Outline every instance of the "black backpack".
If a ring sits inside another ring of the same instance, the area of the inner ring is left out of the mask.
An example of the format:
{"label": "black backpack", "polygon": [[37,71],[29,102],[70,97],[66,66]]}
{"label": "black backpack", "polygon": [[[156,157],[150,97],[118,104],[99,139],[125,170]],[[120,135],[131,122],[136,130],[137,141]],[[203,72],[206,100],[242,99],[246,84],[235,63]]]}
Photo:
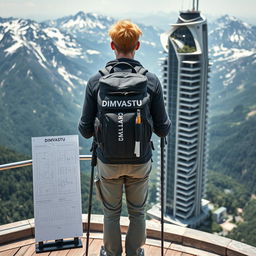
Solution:
{"label": "black backpack", "polygon": [[[108,163],[115,163],[120,160],[123,163],[129,162],[135,158],[138,162],[146,156],[151,148],[152,124],[152,120],[150,112],[150,96],[147,91],[147,77],[144,75],[148,72],[141,66],[134,67],[128,63],[124,62],[120,62],[112,66],[108,66],[103,70],[99,70],[102,76],[99,80],[99,88],[97,97],[98,111],[95,123],[95,136],[97,144]],[[121,67],[125,66],[129,69],[122,70]]]}

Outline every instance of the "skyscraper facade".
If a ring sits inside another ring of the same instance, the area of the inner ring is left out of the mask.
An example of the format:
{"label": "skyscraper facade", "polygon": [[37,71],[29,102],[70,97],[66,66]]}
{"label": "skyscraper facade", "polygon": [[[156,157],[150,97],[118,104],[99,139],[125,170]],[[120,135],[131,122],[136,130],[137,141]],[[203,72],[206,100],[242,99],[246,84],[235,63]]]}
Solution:
{"label": "skyscraper facade", "polygon": [[205,18],[201,16],[199,11],[194,9],[190,11],[181,12],[176,24],[172,25],[169,31],[161,35],[161,42],[164,49],[164,56],[161,60],[163,93],[167,111],[172,122],[172,130],[168,137],[168,142],[165,153],[165,214],[175,223],[193,227],[198,225],[206,216],[207,208],[203,199],[205,193],[207,162],[207,120],[208,76],[209,66],[208,56],[207,23]]}

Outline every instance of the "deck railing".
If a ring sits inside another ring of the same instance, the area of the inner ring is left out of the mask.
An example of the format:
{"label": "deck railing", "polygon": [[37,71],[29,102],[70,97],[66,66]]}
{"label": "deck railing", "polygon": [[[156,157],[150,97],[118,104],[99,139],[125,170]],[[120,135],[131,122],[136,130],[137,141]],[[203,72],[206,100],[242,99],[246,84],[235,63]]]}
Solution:
{"label": "deck railing", "polygon": [[[0,165],[0,171],[1,171],[17,168],[28,166],[32,166],[33,162],[33,160],[31,159],[29,160],[20,161],[16,162],[10,163]],[[92,156],[90,155],[79,155],[80,160],[85,161],[83,160],[89,161],[87,160],[91,160]]]}
{"label": "deck railing", "polygon": [[[184,252],[188,250],[192,251],[192,254],[203,255],[240,256],[255,256],[256,248],[246,244],[227,238],[200,231],[171,224],[165,224],[165,244],[169,243],[171,249]],[[0,229],[0,241],[3,243],[9,243],[27,237],[34,236],[34,219],[24,220],[19,222],[2,225]],[[147,221],[147,238],[160,239],[160,224],[158,223]],[[28,166],[32,166],[33,162],[32,160],[27,160],[5,164],[0,165],[0,171],[1,171]],[[98,232],[103,232],[103,216],[93,214],[91,222],[91,231]],[[122,232],[127,233],[129,221],[127,217],[121,217],[121,228]],[[84,231],[87,230],[87,222],[88,216],[83,213],[83,227]],[[79,155],[80,160],[85,161],[91,160],[92,155]]]}

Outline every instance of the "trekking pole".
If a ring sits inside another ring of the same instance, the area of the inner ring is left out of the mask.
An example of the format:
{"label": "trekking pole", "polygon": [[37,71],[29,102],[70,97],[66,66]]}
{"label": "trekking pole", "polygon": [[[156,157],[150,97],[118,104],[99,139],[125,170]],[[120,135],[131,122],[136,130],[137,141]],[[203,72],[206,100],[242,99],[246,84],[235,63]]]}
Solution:
{"label": "trekking pole", "polygon": [[89,243],[90,225],[91,214],[92,202],[93,190],[94,172],[94,167],[96,166],[97,162],[96,150],[97,146],[95,141],[93,141],[91,150],[92,152],[91,167],[91,171],[90,188],[89,195],[88,212],[88,216],[87,231],[86,248],[86,254],[84,255],[88,256],[89,247]]}
{"label": "trekking pole", "polygon": [[162,139],[161,137],[161,142],[160,147],[161,145],[161,256],[164,256],[164,173],[164,152],[165,142],[165,137],[163,137]]}

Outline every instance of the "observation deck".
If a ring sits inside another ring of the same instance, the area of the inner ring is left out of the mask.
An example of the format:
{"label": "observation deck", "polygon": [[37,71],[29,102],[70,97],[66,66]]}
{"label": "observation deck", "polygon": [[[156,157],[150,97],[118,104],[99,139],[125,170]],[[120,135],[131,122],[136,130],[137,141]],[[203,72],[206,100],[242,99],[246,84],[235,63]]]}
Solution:
{"label": "observation deck", "polygon": [[[256,256],[256,248],[240,242],[216,235],[192,229],[171,224],[164,224],[164,255],[169,256]],[[0,226],[0,256],[33,256],[37,255],[35,251],[34,226],[34,219],[29,219],[7,224]],[[149,220],[146,222],[147,232],[147,240],[144,246],[145,256],[156,256],[161,255],[161,223],[155,220]],[[95,256],[99,255],[100,249],[103,244],[103,215],[91,215],[91,226],[89,256]],[[38,254],[40,256],[81,256],[85,255],[86,234],[84,233],[82,238],[83,248],[69,249],[50,252],[46,252]],[[22,162],[0,165],[0,171],[25,166],[32,165],[32,160],[28,160]],[[129,219],[122,216],[120,220],[124,252],[124,243],[125,233],[128,231]],[[82,214],[83,226],[83,231],[87,232],[87,214]],[[80,156],[80,160],[90,160],[91,156]]]}
{"label": "observation deck", "polygon": [[[246,255],[251,256],[256,256],[256,248],[233,240],[197,230],[186,228],[170,224],[165,224],[165,230],[164,235],[165,239],[164,248],[164,255],[169,256],[242,256]],[[34,218],[0,226],[0,256],[33,256],[37,255],[42,256],[83,256],[85,252],[86,236],[85,234],[82,236],[83,248],[69,249],[52,252],[48,252],[37,254],[35,252],[34,227]],[[144,246],[145,256],[156,256],[161,255],[160,241],[161,231],[160,232],[161,227],[160,223],[151,220],[146,222],[147,230],[147,238],[146,243]],[[90,256],[98,256],[100,249],[103,244],[103,215],[92,215],[91,222],[91,229],[89,253]],[[129,221],[127,217],[121,217],[121,230],[124,235],[127,232]],[[87,215],[83,213],[83,229],[86,233],[87,227]],[[124,245],[124,236],[123,238],[123,247]]]}

